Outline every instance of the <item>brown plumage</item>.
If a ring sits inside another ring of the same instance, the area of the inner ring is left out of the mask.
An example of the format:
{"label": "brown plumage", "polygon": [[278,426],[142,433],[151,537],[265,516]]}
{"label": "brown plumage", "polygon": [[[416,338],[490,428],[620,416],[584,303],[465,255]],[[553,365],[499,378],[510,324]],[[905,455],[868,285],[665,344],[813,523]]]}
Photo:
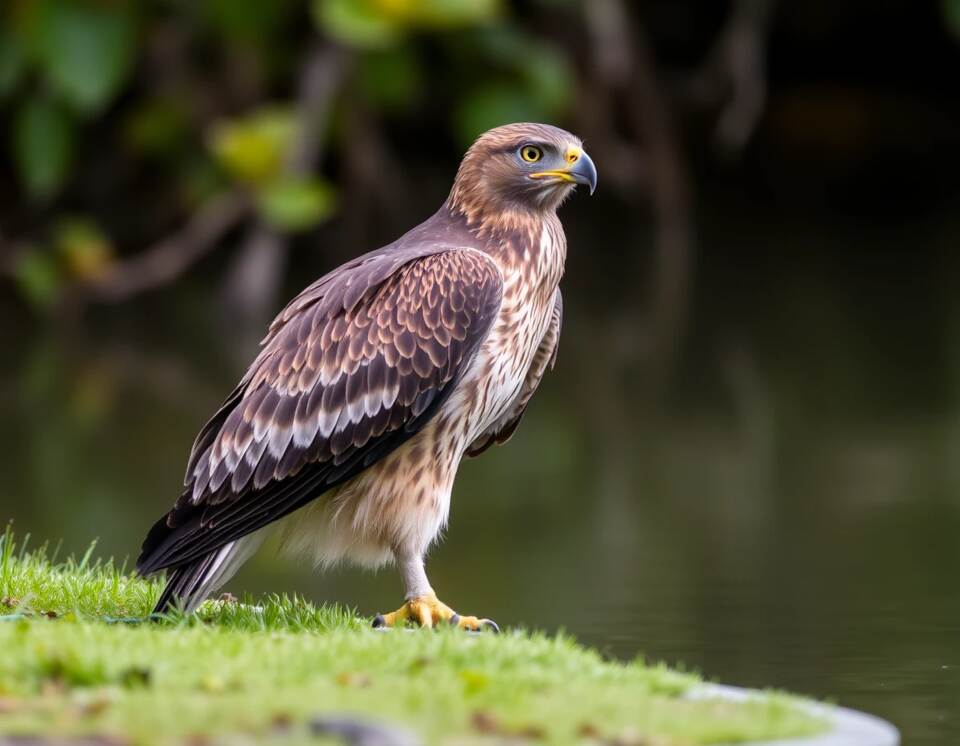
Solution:
{"label": "brown plumage", "polygon": [[[156,610],[178,603],[191,610],[231,576],[257,547],[264,527],[308,505],[287,528],[290,547],[312,550],[321,563],[347,559],[374,565],[394,559],[401,565],[409,604],[385,623],[411,617],[426,625],[454,613],[435,600],[423,570],[423,555],[445,523],[455,471],[463,454],[475,455],[511,436],[548,365],[555,359],[563,307],[557,287],[563,268],[565,241],[555,210],[577,182],[595,187],[596,171],[574,136],[546,125],[521,124],[502,127],[483,135],[466,153],[449,198],[435,215],[393,243],[336,268],[299,294],[273,321],[258,356],[224,404],[199,433],[189,458],[184,490],[171,511],[154,525],[144,543],[137,570],[145,574],[167,569],[171,575]],[[477,626],[480,620],[456,617],[465,626]]]}

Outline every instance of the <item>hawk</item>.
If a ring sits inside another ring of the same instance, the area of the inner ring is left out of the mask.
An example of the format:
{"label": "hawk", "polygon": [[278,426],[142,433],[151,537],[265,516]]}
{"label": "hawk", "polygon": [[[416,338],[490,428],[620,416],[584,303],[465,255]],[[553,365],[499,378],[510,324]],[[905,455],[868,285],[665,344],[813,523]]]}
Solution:
{"label": "hawk", "polygon": [[287,547],[312,553],[319,566],[348,560],[373,568],[395,561],[405,584],[405,604],[397,611],[375,617],[374,626],[393,626],[410,620],[427,628],[444,621],[465,629],[498,628],[491,620],[457,614],[438,599],[425,573],[424,555],[447,521],[453,483],[462,456],[475,456],[512,435],[544,373],[555,361],[562,317],[561,282],[567,243],[556,210],[579,184],[595,190],[597,170],[576,136],[550,125],[523,123],[500,126],[480,136],[464,156],[448,198],[434,215],[392,243],[338,267],[299,293],[272,322],[257,356],[238,385],[197,436],[188,460],[184,490],[172,509],[151,527],[136,565],[142,576],[167,570],[167,583],[154,612],[178,606],[189,612],[222,586],[257,549],[267,529],[284,519]]}

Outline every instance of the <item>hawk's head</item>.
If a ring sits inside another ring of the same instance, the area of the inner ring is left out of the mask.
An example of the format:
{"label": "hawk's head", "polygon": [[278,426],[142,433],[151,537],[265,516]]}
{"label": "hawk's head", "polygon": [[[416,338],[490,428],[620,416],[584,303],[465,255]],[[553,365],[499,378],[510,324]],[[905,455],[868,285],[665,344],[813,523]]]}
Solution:
{"label": "hawk's head", "polygon": [[493,211],[529,211],[542,212],[555,210],[578,184],[586,186],[592,195],[597,183],[597,173],[594,163],[583,149],[581,141],[572,134],[553,126],[533,123],[518,123],[498,127],[481,135],[470,148],[464,157],[457,175],[451,195],[451,202],[468,214]]}

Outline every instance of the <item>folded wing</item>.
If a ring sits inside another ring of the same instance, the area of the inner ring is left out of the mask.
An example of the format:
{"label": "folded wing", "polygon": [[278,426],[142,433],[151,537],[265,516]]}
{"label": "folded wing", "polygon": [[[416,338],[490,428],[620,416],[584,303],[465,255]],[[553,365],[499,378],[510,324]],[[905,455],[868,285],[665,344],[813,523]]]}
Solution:
{"label": "folded wing", "polygon": [[280,518],[372,465],[421,429],[449,395],[490,330],[501,302],[502,275],[487,255],[473,249],[434,247],[427,252],[379,252],[340,268],[301,293],[273,322],[259,355],[239,385],[199,434],[191,452],[183,493],[173,509],[153,527],[144,544],[137,566],[142,574],[186,563]]}

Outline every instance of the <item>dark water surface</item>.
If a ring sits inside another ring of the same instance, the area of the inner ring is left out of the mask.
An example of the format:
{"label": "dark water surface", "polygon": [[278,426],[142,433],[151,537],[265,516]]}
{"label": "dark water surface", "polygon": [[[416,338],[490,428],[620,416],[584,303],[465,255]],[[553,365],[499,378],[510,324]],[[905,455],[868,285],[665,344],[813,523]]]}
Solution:
{"label": "dark water surface", "polygon": [[[561,357],[512,443],[464,464],[455,490],[448,538],[431,554],[428,570],[440,596],[460,611],[550,630],[562,628],[612,656],[666,661],[738,686],[779,687],[870,711],[897,723],[909,745],[960,744],[960,324],[960,305],[953,300],[958,274],[951,260],[916,270],[888,230],[846,227],[812,236],[799,225],[769,229],[758,250],[703,251],[696,292],[689,302],[690,333],[666,386],[652,395],[646,369],[610,342],[643,328],[615,310],[638,290],[604,263],[572,255]],[[238,377],[251,350],[203,319],[213,315],[199,280],[131,307],[97,312],[89,324],[67,335],[53,333],[15,308],[5,317],[11,355],[0,362],[2,518],[13,517],[16,530],[81,551],[96,536],[103,555],[134,556],[147,527],[175,498],[189,445],[197,429]],[[373,574],[345,569],[319,576],[268,547],[229,585],[233,593],[283,591],[349,604],[369,615],[399,606],[402,590],[394,571]],[[871,248],[853,257],[831,251],[854,237]],[[726,228],[718,219],[710,234],[720,241]],[[931,228],[924,241],[946,240]]]}

